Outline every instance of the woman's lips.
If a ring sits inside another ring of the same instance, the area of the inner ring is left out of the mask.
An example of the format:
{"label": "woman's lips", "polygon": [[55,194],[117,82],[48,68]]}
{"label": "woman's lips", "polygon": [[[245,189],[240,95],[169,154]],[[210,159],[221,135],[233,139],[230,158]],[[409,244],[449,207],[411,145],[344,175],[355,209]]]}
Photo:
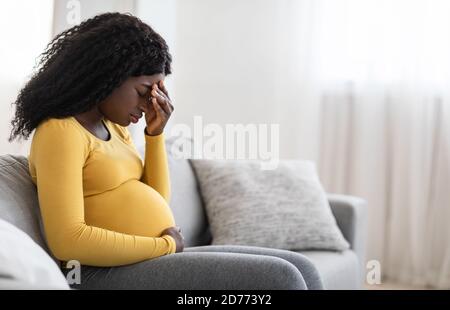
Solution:
{"label": "woman's lips", "polygon": [[132,123],[136,124],[139,120],[140,119],[135,116],[131,114],[130,113],[130,118]]}

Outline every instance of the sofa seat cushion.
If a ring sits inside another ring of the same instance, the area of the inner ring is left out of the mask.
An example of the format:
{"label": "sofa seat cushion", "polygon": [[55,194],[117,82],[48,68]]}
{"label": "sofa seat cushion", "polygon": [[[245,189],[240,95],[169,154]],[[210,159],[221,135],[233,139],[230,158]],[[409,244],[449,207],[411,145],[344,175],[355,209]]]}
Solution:
{"label": "sofa seat cushion", "polygon": [[361,281],[358,258],[354,251],[350,250],[340,252],[330,251],[301,251],[297,252],[304,255],[310,259],[317,269],[321,277],[325,289],[335,290],[348,289],[359,289],[361,286]]}

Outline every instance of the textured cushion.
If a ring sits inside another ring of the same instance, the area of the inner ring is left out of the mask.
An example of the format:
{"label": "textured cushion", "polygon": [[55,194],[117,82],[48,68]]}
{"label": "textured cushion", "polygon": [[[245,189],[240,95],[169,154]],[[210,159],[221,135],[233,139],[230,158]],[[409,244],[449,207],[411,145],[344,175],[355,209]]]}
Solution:
{"label": "textured cushion", "polygon": [[28,168],[28,162],[27,158],[23,156],[8,155],[4,155],[0,157],[0,219],[6,220],[25,232],[38,244],[48,252],[44,237],[41,232],[42,224],[40,213],[36,187],[31,179]]}
{"label": "textured cushion", "polygon": [[325,250],[345,250],[350,246],[342,235],[331,212],[326,195],[318,179],[315,169],[314,163],[306,161],[281,161],[275,170],[260,170],[260,163],[253,161],[210,160],[192,160],[199,182],[204,200],[213,238],[213,245],[225,244],[258,246],[292,250],[320,249]]}
{"label": "textured cushion", "polygon": [[[41,288],[50,289],[69,289],[67,282],[59,268],[48,254],[40,247],[25,233],[13,225],[5,221],[0,219],[0,289],[23,288],[31,289],[32,288],[37,289]],[[19,283],[20,285],[14,284]]]}

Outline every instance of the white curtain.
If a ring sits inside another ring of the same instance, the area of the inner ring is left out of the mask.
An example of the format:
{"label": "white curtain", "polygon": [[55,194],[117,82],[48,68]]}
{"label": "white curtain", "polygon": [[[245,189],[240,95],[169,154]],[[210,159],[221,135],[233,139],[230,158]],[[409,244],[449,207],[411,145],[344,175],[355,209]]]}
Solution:
{"label": "white curtain", "polygon": [[450,179],[450,64],[450,1],[401,1],[342,0],[338,1],[315,1],[311,12],[314,17],[310,25],[315,38],[314,42],[304,42],[313,45],[314,54],[312,75],[319,88],[321,129],[319,159],[321,176],[327,190],[366,197],[370,205],[368,258],[380,260],[384,278],[406,283],[450,289],[450,195],[447,190]]}

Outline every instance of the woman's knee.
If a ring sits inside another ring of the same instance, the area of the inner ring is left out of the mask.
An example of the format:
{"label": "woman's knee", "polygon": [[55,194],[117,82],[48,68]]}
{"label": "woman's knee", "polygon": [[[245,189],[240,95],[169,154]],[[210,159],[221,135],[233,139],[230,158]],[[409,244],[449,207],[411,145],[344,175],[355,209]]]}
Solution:
{"label": "woman's knee", "polygon": [[[194,289],[291,289],[295,290],[302,289],[306,289],[306,285],[302,275],[294,265],[283,259],[276,257],[257,255],[242,253],[189,253],[188,252],[173,254],[170,269],[179,276],[174,278],[183,279],[182,283],[177,283],[181,288],[194,286]],[[168,268],[170,264],[165,264],[164,268]]]}
{"label": "woman's knee", "polygon": [[305,256],[299,253],[287,250],[276,249],[250,246],[228,245],[215,245],[211,246],[207,246],[191,247],[184,249],[188,252],[212,252],[235,253],[240,253],[278,257],[287,261],[294,265],[299,270],[303,277],[308,289],[318,290],[319,289],[323,289],[322,281],[317,269],[311,261]]}

